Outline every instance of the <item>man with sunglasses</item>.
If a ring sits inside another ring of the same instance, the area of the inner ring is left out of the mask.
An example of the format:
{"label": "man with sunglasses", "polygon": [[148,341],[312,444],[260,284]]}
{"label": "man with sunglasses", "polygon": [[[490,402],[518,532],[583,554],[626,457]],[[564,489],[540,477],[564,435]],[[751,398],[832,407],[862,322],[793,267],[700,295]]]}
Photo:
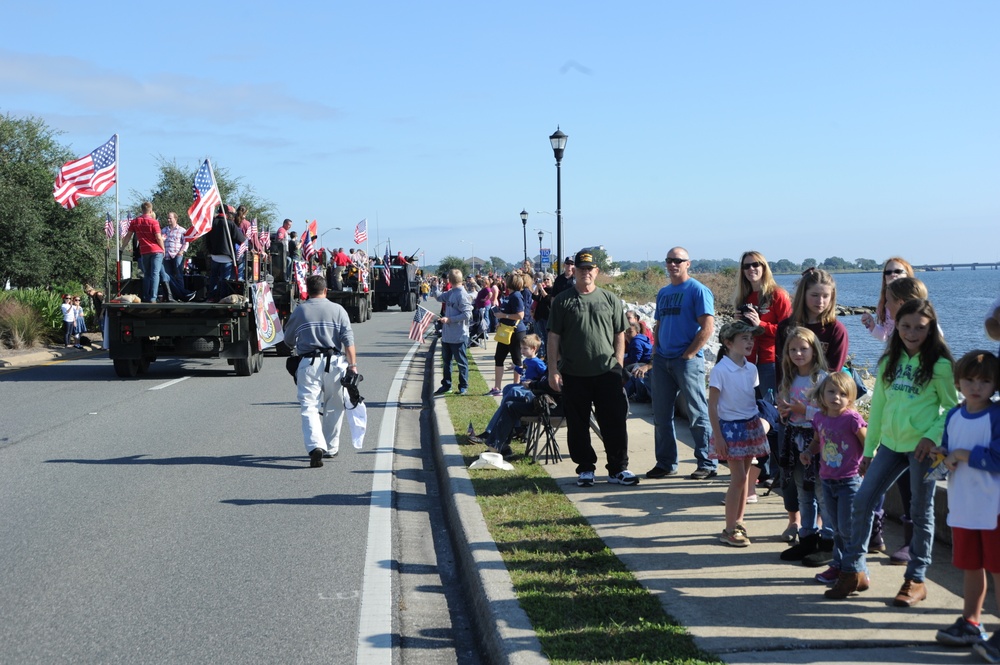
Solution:
{"label": "man with sunglasses", "polygon": [[656,465],[645,475],[652,479],[678,475],[678,452],[675,427],[675,407],[678,394],[685,398],[697,466],[690,479],[703,480],[717,476],[717,462],[709,458],[710,423],[708,416],[703,348],[714,333],[714,298],[711,291],[688,274],[690,263],[688,251],[681,247],[674,247],[667,253],[666,268],[670,282],[657,293],[654,332],[655,341],[652,362],[636,369],[634,375],[641,378],[652,370],[651,388],[654,417],[654,429]]}
{"label": "man with sunglasses", "polygon": [[553,391],[562,393],[562,401],[566,417],[568,447],[578,475],[577,486],[590,487],[594,485],[597,456],[590,437],[590,413],[593,408],[605,449],[609,483],[630,486],[638,485],[639,480],[628,468],[627,400],[623,388],[622,376],[625,347],[624,332],[626,325],[624,311],[617,296],[596,286],[595,280],[599,270],[590,251],[577,252],[575,259],[576,280],[573,288],[567,289],[553,300],[549,317],[548,342],[548,366],[549,384]]}

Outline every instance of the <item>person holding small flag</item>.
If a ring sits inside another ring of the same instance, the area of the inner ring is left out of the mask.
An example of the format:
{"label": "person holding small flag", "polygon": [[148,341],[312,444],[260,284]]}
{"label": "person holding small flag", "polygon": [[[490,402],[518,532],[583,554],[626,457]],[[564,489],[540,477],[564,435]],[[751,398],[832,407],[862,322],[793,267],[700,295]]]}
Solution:
{"label": "person holding small flag", "polygon": [[344,381],[357,381],[358,369],[353,332],[347,312],[342,306],[327,299],[327,281],[322,275],[311,275],[306,280],[308,299],[293,311],[285,326],[285,343],[294,348],[300,359],[295,373],[305,447],[310,459],[310,468],[323,467],[323,458],[335,456],[339,450],[339,438],[344,412]]}
{"label": "person holding small flag", "polygon": [[459,269],[451,269],[447,275],[452,288],[438,296],[438,300],[444,305],[444,315],[439,319],[442,324],[441,339],[443,370],[441,386],[434,394],[439,395],[452,393],[452,360],[454,359],[458,367],[459,379],[459,395],[467,394],[469,379],[466,349],[469,341],[469,323],[472,317],[472,298],[466,289],[462,288],[463,274]]}

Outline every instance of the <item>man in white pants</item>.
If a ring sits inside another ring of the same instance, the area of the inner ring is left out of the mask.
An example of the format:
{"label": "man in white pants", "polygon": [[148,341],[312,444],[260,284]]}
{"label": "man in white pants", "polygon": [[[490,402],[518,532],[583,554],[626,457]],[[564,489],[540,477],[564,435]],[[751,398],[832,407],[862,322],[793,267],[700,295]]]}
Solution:
{"label": "man in white pants", "polygon": [[310,458],[310,468],[323,467],[323,457],[332,457],[339,452],[339,438],[344,412],[344,390],[341,380],[350,374],[358,374],[353,333],[348,315],[342,306],[327,300],[327,283],[322,275],[311,275],[306,280],[308,299],[293,311],[285,327],[285,343],[295,349],[300,359],[296,374],[305,448]]}

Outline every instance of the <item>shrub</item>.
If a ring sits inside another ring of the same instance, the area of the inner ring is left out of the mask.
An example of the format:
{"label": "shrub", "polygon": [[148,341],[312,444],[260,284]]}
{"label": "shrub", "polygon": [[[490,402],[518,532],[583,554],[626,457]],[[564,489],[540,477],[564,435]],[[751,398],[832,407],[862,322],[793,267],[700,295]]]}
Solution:
{"label": "shrub", "polygon": [[36,313],[44,330],[44,336],[55,341],[62,338],[63,325],[61,308],[62,302],[62,295],[67,291],[52,291],[36,288],[34,289],[21,289],[5,292],[1,302],[14,301],[27,307]]}
{"label": "shrub", "polygon": [[29,348],[44,340],[48,337],[48,331],[40,316],[35,310],[14,298],[8,297],[0,301],[0,337],[5,345],[15,349]]}

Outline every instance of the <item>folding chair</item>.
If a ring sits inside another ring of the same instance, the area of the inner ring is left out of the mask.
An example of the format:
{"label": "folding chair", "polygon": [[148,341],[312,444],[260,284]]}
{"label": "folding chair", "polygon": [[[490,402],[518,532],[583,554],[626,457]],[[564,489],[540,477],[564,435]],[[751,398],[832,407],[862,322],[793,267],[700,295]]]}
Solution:
{"label": "folding chair", "polygon": [[[559,397],[545,392],[536,396],[534,403],[536,415],[522,418],[521,422],[528,427],[525,437],[526,446],[525,455],[537,462],[537,457],[541,456],[546,464],[562,462],[562,455],[555,437],[556,433],[565,423],[565,415]],[[599,427],[592,409],[589,415],[589,422],[592,432],[603,442]]]}

